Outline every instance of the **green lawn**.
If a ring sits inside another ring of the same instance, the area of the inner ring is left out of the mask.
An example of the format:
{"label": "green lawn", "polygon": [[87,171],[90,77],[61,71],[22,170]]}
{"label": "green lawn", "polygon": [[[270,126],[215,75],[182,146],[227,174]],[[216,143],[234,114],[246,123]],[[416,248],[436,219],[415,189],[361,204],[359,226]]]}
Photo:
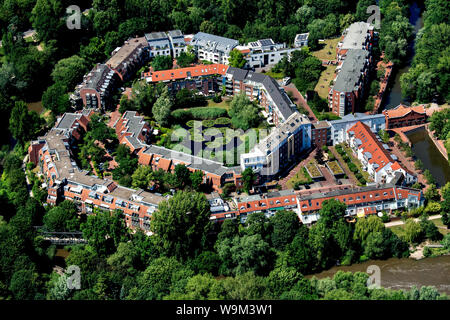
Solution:
{"label": "green lawn", "polygon": [[322,73],[315,88],[314,89],[318,94],[321,98],[326,99],[328,98],[328,94],[330,86],[330,81],[334,80],[336,67],[335,65],[328,65],[324,71]]}
{"label": "green lawn", "polygon": [[[439,227],[445,226],[442,224],[442,220],[440,218],[438,219],[429,220],[431,221],[437,226],[440,233],[445,236],[446,234],[450,233],[450,230],[441,228]],[[401,237],[404,233],[404,230],[405,224],[401,225],[395,226],[388,228],[391,229],[397,236]]]}
{"label": "green lawn", "polygon": [[208,103],[207,107],[214,107],[223,108],[228,110],[229,109],[229,105],[231,101],[229,100],[224,99],[219,103],[214,102],[212,99],[208,99]]}
{"label": "green lawn", "polygon": [[293,189],[296,182],[301,181],[311,181],[312,183],[311,177],[304,172],[303,168],[301,168],[291,179],[287,181],[286,185],[289,189]]}
{"label": "green lawn", "polygon": [[282,79],[284,78],[284,74],[281,72],[275,73],[277,72],[268,71],[270,72],[266,72],[265,75],[269,76],[275,79]]}
{"label": "green lawn", "polygon": [[340,40],[341,36],[336,38],[331,39],[327,39],[322,43],[318,43],[323,47],[319,50],[311,53],[316,57],[321,60],[335,60],[336,58],[336,49],[337,45]]}

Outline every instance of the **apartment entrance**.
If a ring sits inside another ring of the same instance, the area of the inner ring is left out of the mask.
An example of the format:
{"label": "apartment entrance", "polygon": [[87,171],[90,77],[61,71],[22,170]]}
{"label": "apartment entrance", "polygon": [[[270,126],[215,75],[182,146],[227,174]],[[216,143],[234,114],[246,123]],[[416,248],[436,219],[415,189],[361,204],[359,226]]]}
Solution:
{"label": "apartment entrance", "polygon": [[267,65],[269,62],[269,56],[270,55],[266,54],[264,56],[264,65]]}

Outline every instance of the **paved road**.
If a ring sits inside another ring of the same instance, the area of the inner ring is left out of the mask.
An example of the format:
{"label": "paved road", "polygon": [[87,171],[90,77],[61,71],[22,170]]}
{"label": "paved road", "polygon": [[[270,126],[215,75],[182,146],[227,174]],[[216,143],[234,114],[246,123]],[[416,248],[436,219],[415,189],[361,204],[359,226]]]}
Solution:
{"label": "paved road", "polygon": [[[400,221],[397,221],[385,223],[385,227],[391,227],[400,225],[404,224],[404,221],[402,220],[398,220]],[[438,219],[441,218],[441,215],[434,215],[427,218],[430,220]],[[420,220],[420,218],[415,218],[414,221],[416,221],[416,222]]]}

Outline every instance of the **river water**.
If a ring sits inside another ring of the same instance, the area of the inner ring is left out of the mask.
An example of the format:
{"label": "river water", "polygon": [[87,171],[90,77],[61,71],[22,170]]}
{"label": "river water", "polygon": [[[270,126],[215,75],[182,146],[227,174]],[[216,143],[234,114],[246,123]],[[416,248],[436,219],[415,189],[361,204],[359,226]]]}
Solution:
{"label": "river water", "polygon": [[[380,277],[382,287],[397,290],[410,290],[414,285],[419,288],[422,286],[434,286],[439,292],[443,293],[450,294],[450,255],[416,260],[408,258],[392,258],[385,260],[371,260],[363,263],[346,266],[336,266],[330,269],[314,275],[317,278],[333,277],[336,272],[340,271],[363,272],[367,272],[367,268],[372,265],[378,266],[381,272]],[[311,278],[313,274],[306,277]]]}
{"label": "river water", "polygon": [[[381,110],[385,109],[389,109],[393,108],[397,106],[401,103],[408,104],[408,101],[403,100],[401,92],[400,79],[401,75],[407,72],[411,65],[412,59],[415,53],[414,50],[414,41],[410,45],[408,62],[401,68],[394,71],[395,78],[390,80],[392,84],[389,86],[390,90],[384,99],[382,105]],[[420,5],[415,2],[410,5],[410,16],[409,20],[414,28],[413,32],[415,36],[419,30],[423,27],[423,18],[421,14],[423,9],[422,4]],[[380,23],[383,23],[382,19]]]}
{"label": "river water", "polygon": [[450,181],[450,167],[449,163],[440,152],[435,145],[424,128],[407,134],[406,134],[411,143],[413,152],[415,156],[423,162],[425,168],[429,170],[436,181],[437,186],[440,187],[444,186],[446,183]]}

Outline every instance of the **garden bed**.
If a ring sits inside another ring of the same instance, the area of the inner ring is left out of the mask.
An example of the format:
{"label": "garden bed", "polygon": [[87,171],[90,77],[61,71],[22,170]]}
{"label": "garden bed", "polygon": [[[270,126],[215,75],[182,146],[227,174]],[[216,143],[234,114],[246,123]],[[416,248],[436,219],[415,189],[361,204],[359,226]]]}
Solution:
{"label": "garden bed", "polygon": [[330,161],[326,163],[326,165],[327,167],[334,176],[344,175],[345,173],[342,168],[336,160],[332,161]]}
{"label": "garden bed", "polygon": [[312,179],[318,179],[323,178],[323,175],[320,170],[314,162],[311,162],[307,164],[305,168]]}

